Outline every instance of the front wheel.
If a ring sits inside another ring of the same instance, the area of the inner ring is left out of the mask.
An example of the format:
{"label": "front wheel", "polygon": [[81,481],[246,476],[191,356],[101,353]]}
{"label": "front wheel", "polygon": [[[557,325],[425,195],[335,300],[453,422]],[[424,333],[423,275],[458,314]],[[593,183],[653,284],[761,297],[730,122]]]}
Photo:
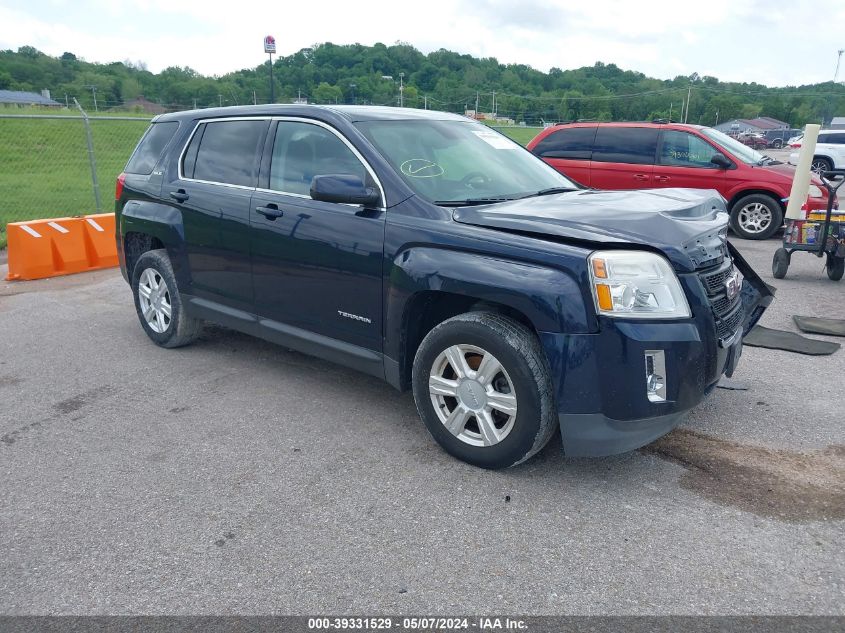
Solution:
{"label": "front wheel", "polygon": [[829,254],[827,255],[826,270],[829,279],[837,281],[841,280],[845,271],[845,258],[835,257]]}
{"label": "front wheel", "polygon": [[473,465],[490,469],[507,468],[527,460],[546,445],[557,427],[550,371],[538,339],[529,329],[517,321],[494,313],[474,312],[454,317],[433,328],[423,340],[415,356],[412,375],[413,391],[417,409],[431,435],[451,455]]}
{"label": "front wheel", "polygon": [[136,310],[142,327],[150,339],[161,347],[170,348],[183,346],[191,343],[200,335],[202,322],[186,314],[168,255],[163,248],[142,253],[133,269],[131,285],[134,297]]}
{"label": "front wheel", "polygon": [[741,238],[753,240],[761,240],[769,238],[783,225],[783,211],[777,200],[770,196],[762,194],[752,194],[740,198],[732,207],[730,213],[730,225],[734,232]]}

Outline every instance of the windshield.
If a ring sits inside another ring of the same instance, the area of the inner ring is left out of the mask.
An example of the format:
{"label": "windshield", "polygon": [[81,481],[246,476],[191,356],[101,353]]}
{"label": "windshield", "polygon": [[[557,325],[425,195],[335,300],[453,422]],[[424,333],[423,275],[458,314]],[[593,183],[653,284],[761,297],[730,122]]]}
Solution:
{"label": "windshield", "polygon": [[723,133],[714,129],[705,127],[699,131],[708,138],[728,151],[737,158],[748,164],[756,164],[761,163],[765,159],[764,155]]}
{"label": "windshield", "polygon": [[579,189],[576,185],[518,144],[501,134],[481,124],[471,121],[416,120],[366,121],[355,124],[378,149],[404,180],[418,195],[437,204],[458,205],[519,198],[553,189]]}

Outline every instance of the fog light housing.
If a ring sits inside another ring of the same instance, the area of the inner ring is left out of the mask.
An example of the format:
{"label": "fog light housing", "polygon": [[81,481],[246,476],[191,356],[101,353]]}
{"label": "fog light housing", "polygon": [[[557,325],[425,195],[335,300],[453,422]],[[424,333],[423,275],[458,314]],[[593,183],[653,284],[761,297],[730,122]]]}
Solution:
{"label": "fog light housing", "polygon": [[645,355],[646,389],[648,400],[652,402],[666,402],[667,386],[665,363],[665,356],[663,350],[646,350]]}

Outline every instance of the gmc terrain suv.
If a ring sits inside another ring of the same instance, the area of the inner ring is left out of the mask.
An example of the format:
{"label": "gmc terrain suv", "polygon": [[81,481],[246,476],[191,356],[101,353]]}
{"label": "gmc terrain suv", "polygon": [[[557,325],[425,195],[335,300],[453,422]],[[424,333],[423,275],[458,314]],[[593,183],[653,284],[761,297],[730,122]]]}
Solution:
{"label": "gmc terrain suv", "polygon": [[669,431],[737,365],[743,338],[772,299],[770,291],[726,241],[727,219],[723,200],[716,192],[679,189],[645,192],[599,192],[580,188],[519,145],[487,127],[457,115],[412,109],[275,105],[228,108],[161,115],[154,120],[117,181],[117,243],[123,275],[131,285],[140,325],[157,345],[174,348],[192,342],[206,319],[377,376],[399,389],[412,389],[419,413],[433,437],[451,454],[479,467],[500,468],[520,463],[538,452],[559,428],[568,455],[606,455],[636,448]]}
{"label": "gmc terrain suv", "polygon": [[[784,200],[790,195],[795,168],[760,153],[737,140],[712,128],[674,123],[578,123],[548,127],[528,144],[528,148],[566,176],[588,187],[616,190],[685,187],[716,189],[727,201],[731,227],[738,236],[747,239],[768,239],[782,226],[785,208]],[[828,193],[818,179],[813,178],[806,207],[812,210],[826,210]],[[765,147],[765,140],[760,140],[761,147]]]}

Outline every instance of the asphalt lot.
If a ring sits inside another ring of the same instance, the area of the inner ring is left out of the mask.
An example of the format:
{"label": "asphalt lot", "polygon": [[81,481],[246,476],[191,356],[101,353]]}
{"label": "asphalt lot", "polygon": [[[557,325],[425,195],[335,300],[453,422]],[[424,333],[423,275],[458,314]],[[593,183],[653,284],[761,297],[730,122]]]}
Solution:
{"label": "asphalt lot", "polygon": [[[528,464],[503,472],[486,472],[455,461],[437,447],[417,417],[411,398],[374,379],[220,328],[208,328],[199,344],[179,350],[161,350],[147,340],[136,320],[129,289],[115,269],[45,281],[0,284],[0,611],[4,614],[435,614],[845,614],[845,433],[842,401],[845,351],[821,358],[747,347],[735,378],[748,383],[748,391],[717,390],[678,431],[645,450],[605,459],[565,459],[557,439]],[[786,281],[772,280],[769,261],[778,241],[737,243],[744,254],[779,292],[763,324],[793,331],[792,313],[845,318],[845,282],[829,282],[818,258],[797,253]]]}

